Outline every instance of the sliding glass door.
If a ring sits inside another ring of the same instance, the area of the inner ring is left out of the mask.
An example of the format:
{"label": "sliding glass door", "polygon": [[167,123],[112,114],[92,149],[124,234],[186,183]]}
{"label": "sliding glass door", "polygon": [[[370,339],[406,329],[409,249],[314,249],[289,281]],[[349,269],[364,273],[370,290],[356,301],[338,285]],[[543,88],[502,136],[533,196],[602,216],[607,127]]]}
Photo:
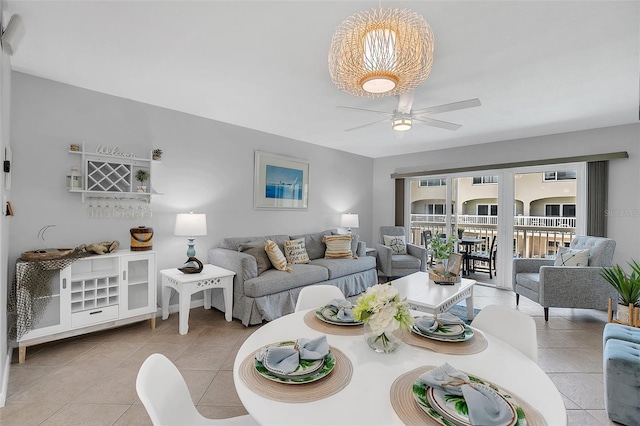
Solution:
{"label": "sliding glass door", "polygon": [[483,241],[475,246],[476,251],[488,251],[491,247],[491,241],[495,238],[496,254],[495,278],[489,278],[486,264],[470,277],[478,281],[504,288],[511,288],[511,266],[513,257],[554,257],[558,246],[568,244],[576,233],[583,233],[585,228],[585,167],[583,163],[538,167],[496,170],[440,176],[427,176],[409,181],[409,216],[404,223],[409,223],[414,244],[423,244],[422,231],[430,230],[433,235],[453,233]]}

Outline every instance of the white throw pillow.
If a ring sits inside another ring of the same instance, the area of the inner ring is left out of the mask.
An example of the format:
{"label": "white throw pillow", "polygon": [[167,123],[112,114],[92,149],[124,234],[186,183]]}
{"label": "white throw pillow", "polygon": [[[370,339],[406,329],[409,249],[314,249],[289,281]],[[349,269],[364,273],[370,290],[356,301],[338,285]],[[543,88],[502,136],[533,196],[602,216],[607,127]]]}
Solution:
{"label": "white throw pillow", "polygon": [[325,258],[333,259],[346,258],[352,258],[351,245],[352,237],[351,233],[346,235],[328,235],[324,236],[322,241],[325,243],[326,247],[325,254]]}
{"label": "white throw pillow", "polygon": [[389,246],[392,250],[392,254],[407,254],[405,236],[395,236],[383,235],[384,241],[384,246]]}
{"label": "white throw pillow", "polygon": [[588,266],[588,261],[589,249],[572,249],[565,247],[560,246],[558,249],[556,256],[554,266]]}
{"label": "white throw pillow", "polygon": [[303,237],[298,239],[286,241],[284,242],[285,256],[289,264],[298,264],[309,263],[309,257],[305,245],[305,238]]}

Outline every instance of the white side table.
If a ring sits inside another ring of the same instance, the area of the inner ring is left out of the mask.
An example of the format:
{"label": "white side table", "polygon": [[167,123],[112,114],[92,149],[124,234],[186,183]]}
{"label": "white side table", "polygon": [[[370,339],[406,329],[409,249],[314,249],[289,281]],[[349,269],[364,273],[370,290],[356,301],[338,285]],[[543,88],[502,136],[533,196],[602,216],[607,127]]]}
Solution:
{"label": "white side table", "polygon": [[176,268],[161,270],[162,282],[162,319],[166,320],[169,315],[168,309],[171,292],[171,288],[175,289],[179,295],[179,331],[181,335],[187,334],[191,295],[204,290],[204,309],[211,309],[211,290],[215,288],[222,288],[225,302],[225,318],[228,322],[232,321],[233,293],[233,278],[236,273],[214,265],[205,264],[201,273],[191,274],[185,274]]}

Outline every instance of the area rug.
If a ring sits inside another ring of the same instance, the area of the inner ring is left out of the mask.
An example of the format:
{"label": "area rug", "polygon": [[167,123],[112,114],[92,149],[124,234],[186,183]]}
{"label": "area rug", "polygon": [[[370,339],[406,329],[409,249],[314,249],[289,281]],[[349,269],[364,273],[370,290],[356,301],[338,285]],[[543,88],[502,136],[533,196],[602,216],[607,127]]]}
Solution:
{"label": "area rug", "polygon": [[[454,306],[447,312],[449,312],[457,316],[467,324],[470,324],[471,322],[467,317],[467,307],[464,305],[459,304]],[[480,311],[480,309],[476,308],[474,308],[474,318]]]}

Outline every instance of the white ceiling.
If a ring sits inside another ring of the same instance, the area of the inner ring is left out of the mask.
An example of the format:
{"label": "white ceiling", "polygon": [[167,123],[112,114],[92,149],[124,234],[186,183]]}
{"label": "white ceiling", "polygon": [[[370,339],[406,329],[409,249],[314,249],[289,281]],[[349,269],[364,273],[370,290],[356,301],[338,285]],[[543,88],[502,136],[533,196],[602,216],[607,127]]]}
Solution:
{"label": "white ceiling", "polygon": [[374,158],[408,153],[638,122],[640,61],[640,1],[382,1],[382,7],[410,8],[425,17],[434,31],[435,53],[433,68],[427,81],[415,92],[414,109],[480,97],[481,107],[439,114],[432,117],[464,125],[457,132],[417,124],[399,138],[387,122],[354,131],[343,130],[383,118],[375,114],[337,109],[341,105],[393,112],[398,98],[358,98],[335,89],[328,74],[327,56],[333,29],[352,13],[378,6],[378,1],[62,1],[56,0],[34,1],[4,0],[3,23],[15,12],[22,16],[27,32],[11,59],[14,70],[80,87]]}

